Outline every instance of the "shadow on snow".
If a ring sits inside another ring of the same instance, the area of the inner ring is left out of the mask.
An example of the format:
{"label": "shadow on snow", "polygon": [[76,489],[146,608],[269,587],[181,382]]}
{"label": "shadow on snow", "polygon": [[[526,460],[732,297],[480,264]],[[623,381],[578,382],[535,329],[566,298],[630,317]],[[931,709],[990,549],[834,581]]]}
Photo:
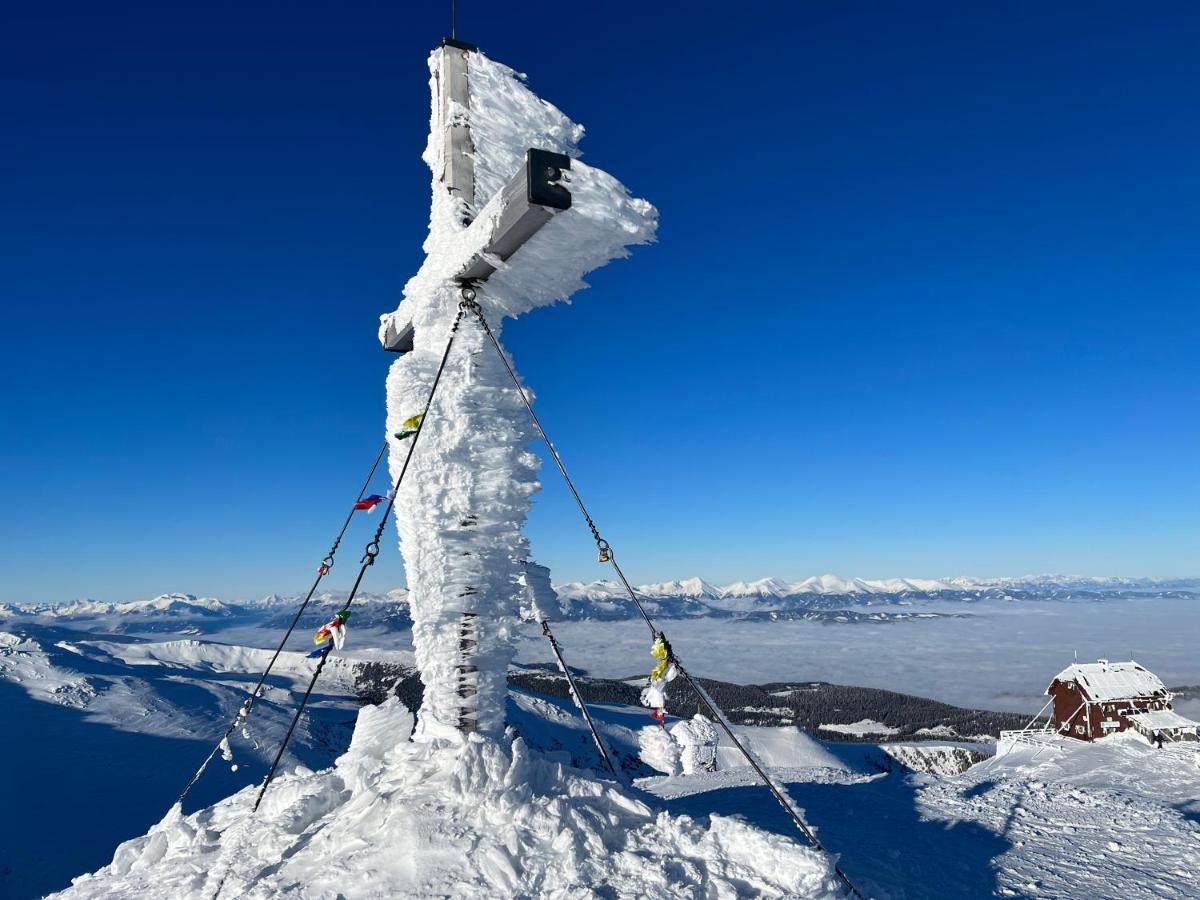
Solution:
{"label": "shadow on snow", "polygon": [[[849,878],[868,896],[893,900],[990,897],[998,893],[996,859],[1010,848],[1009,841],[976,823],[935,821],[923,818],[917,809],[914,779],[901,769],[868,782],[851,784],[787,783],[786,790],[802,809],[825,847],[837,855]],[[797,839],[796,826],[763,786],[725,788],[672,800],[666,805],[672,812],[706,818],[709,813],[742,817],[758,826]]]}

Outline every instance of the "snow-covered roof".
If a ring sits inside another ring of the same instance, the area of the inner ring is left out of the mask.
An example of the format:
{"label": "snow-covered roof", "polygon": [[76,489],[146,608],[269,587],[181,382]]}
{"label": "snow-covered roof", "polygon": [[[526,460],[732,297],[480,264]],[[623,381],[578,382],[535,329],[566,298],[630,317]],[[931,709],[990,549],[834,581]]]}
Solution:
{"label": "snow-covered roof", "polygon": [[1172,710],[1156,710],[1131,713],[1127,717],[1143,728],[1150,731],[1184,729],[1196,729],[1200,724],[1176,713]]}
{"label": "snow-covered roof", "polygon": [[1102,660],[1095,663],[1073,664],[1058,674],[1054,680],[1064,682],[1076,681],[1091,701],[1111,701],[1152,696],[1166,692],[1165,686],[1158,677],[1134,661],[1116,662]]}

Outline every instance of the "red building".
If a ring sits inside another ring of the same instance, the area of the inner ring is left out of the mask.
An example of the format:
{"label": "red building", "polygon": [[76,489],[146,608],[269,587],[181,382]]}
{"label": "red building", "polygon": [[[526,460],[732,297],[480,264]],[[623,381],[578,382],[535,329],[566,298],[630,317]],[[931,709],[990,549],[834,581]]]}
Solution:
{"label": "red building", "polygon": [[1047,688],[1046,695],[1053,697],[1053,720],[1059,732],[1087,741],[1133,728],[1152,740],[1160,733],[1165,740],[1196,740],[1198,724],[1174,712],[1171,706],[1172,696],[1158,677],[1134,661],[1116,662],[1101,659],[1095,663],[1075,664],[1060,672]]}

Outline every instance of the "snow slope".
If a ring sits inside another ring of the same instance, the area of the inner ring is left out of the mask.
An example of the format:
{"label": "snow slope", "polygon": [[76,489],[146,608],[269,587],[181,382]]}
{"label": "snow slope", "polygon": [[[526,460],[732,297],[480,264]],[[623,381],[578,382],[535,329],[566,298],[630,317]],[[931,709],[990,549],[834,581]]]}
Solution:
{"label": "snow slope", "polygon": [[[144,833],[174,799],[252,688],[271,654],[267,650],[185,640],[156,643],[113,637],[98,641],[62,628],[22,624],[20,634],[0,632],[0,705],[9,729],[0,746],[0,767],[10,774],[4,790],[10,813],[0,817],[0,898],[32,898],[65,885],[71,875],[103,865],[118,841]],[[188,799],[188,810],[209,803],[260,780],[285,731],[314,662],[289,651],[279,660],[249,721],[233,735],[231,762],[215,761]],[[334,658],[291,742],[285,763],[327,766],[345,748],[359,702],[353,691],[357,664],[381,658],[411,668],[412,654],[399,651],[357,651]]]}
{"label": "snow slope", "polygon": [[69,668],[55,664],[39,642],[21,635],[0,632],[0,679],[19,685],[31,698],[78,708],[84,707],[97,696],[94,686],[80,673]]}
{"label": "snow slope", "polygon": [[918,776],[922,814],[948,824],[964,819],[979,823],[1004,839],[1009,847],[997,858],[997,893],[1007,896],[1023,895],[1102,898],[1194,897],[1200,894],[1200,745],[1193,743],[1157,751],[1135,734],[1109,737],[1090,745],[1064,738],[1051,751],[1021,744],[1000,756],[972,768],[960,780]]}
{"label": "snow slope", "polygon": [[[1119,736],[1091,744],[1066,739],[1041,753],[1026,745],[956,774],[957,765],[930,766],[935,772],[915,772],[888,763],[889,747],[829,744],[825,748],[845,761],[841,769],[775,769],[794,801],[804,808],[823,843],[839,852],[841,866],[865,895],[886,900],[944,900],[995,896],[1108,900],[1200,896],[1200,744],[1176,745],[1159,752],[1135,736]],[[672,809],[696,816],[741,814],[785,834],[790,825],[744,768],[700,776],[641,779],[638,784],[669,801]],[[948,764],[953,745],[939,747]]]}
{"label": "snow slope", "polygon": [[[393,896],[409,890],[446,896],[538,895],[568,881],[598,895],[689,896],[685,880],[750,894],[779,895],[786,877],[809,889],[822,865],[794,843],[794,828],[747,767],[727,747],[718,753],[724,769],[710,775],[640,778],[632,794],[567,765],[596,766],[591,740],[569,702],[513,690],[508,715],[523,741],[472,742],[454,762],[458,737],[430,735],[412,745],[401,741],[412,720],[397,703],[361,713],[350,750],[337,765],[316,750],[345,731],[323,735],[322,719],[347,714],[346,699],[320,698],[315,721],[300,728],[297,751],[250,832],[240,825],[263,767],[246,742],[235,744],[238,774],[217,763],[201,785],[211,798],[236,795],[185,817],[176,815],[121,849],[111,864],[65,893],[72,897],[196,897],[208,900],[224,876],[224,896]],[[890,761],[895,747],[824,742],[790,728],[739,728],[741,735],[783,784],[857,885],[879,898],[1194,896],[1200,849],[1200,745],[1177,745],[1158,752],[1132,734],[1089,745],[1067,739],[1041,752],[1020,746],[957,775],[965,745],[923,743],[910,749],[924,757]],[[204,738],[218,721],[213,702],[230,712],[248,685],[239,669],[258,665],[260,651],[176,642],[86,641],[43,634],[3,640],[0,702],[32,743],[4,742],[5,767],[24,776],[8,783],[10,806],[23,814],[0,819],[0,848],[18,877],[0,877],[0,896],[31,897],[28,865],[43,850],[51,849],[59,886],[65,859],[79,872],[113,858],[111,849],[84,867],[77,843],[145,832],[207,748],[204,742],[157,736],[174,722]],[[38,674],[51,684],[84,680],[103,696],[121,678],[132,686],[111,709],[124,711],[123,730],[94,723],[88,706],[64,705]],[[591,708],[617,757],[629,764],[646,711],[597,703]],[[265,743],[275,740],[305,664],[287,662],[251,730]],[[134,807],[151,816],[135,829]],[[471,851],[444,850],[451,837]],[[154,710],[164,702],[176,710],[170,718]]]}
{"label": "snow slope", "polygon": [[730,897],[761,895],[804,897],[841,896],[826,856],[732,818],[715,816],[705,823],[659,811],[616,785],[588,778],[530,752],[521,739],[492,740],[441,730],[405,744],[402,737],[412,726],[412,715],[395,699],[362,710],[350,750],[328,771],[291,773],[276,781],[256,819],[247,817],[254,797],[249,790],[189,817],[173,811],[146,836],[120,846],[110,866],[78,880],[58,897],[79,899],[124,896],[146,898],[225,897],[344,897],[421,896],[481,898],[521,896]]}

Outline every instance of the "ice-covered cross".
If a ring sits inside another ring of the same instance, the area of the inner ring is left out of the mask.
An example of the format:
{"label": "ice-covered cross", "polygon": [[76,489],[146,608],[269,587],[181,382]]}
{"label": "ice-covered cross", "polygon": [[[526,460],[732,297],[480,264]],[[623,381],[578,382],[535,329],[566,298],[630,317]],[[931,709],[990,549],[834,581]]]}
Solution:
{"label": "ice-covered cross", "polygon": [[[470,282],[491,329],[498,335],[503,319],[567,298],[584,286],[584,274],[653,239],[658,217],[653,205],[634,197],[612,176],[577,161],[583,129],[528,89],[522,76],[464,43],[448,39],[430,55],[432,107],[430,135],[423,158],[432,170],[432,201],[425,262],[406,286],[398,309],[381,317],[380,338],[386,349],[403,354],[392,364],[387,381],[388,435],[402,433],[402,421],[422,411],[459,307],[461,286]],[[534,434],[520,397],[478,322],[467,316],[462,323],[421,438],[396,499],[396,516],[408,582],[416,660],[425,689],[420,727],[430,734],[446,728],[498,735],[504,728],[507,671],[521,619],[529,616],[529,546],[521,531],[538,485],[539,459],[528,449]],[[408,448],[403,439],[389,437],[392,479],[398,476]]]}

